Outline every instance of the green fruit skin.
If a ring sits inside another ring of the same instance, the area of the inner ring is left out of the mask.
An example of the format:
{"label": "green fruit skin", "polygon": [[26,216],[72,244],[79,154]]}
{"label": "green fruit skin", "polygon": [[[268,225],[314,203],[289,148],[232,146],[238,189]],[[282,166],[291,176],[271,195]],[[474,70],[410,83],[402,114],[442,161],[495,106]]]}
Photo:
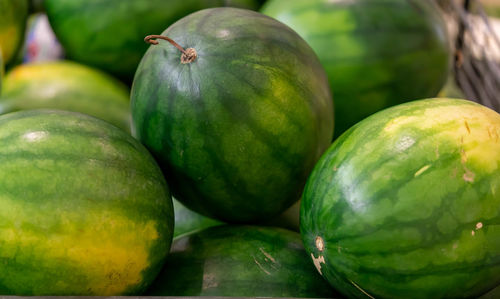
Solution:
{"label": "green fruit skin", "polygon": [[335,139],[350,127],[373,113],[387,107],[412,100],[432,97],[436,96],[446,80],[449,68],[450,52],[446,26],[439,13],[439,8],[431,1],[412,0],[408,1],[394,0],[363,0],[341,1],[317,0],[268,0],[261,11],[265,14],[275,18],[288,25],[304,38],[315,51],[326,71],[335,100]]}
{"label": "green fruit skin", "polygon": [[175,240],[165,266],[160,274],[146,294],[156,296],[220,296],[243,297],[317,297],[328,298],[333,297],[336,293],[321,277],[310,262],[305,251],[298,233],[279,228],[251,226],[236,226],[224,225],[209,228],[202,231],[184,236]]}
{"label": "green fruit skin", "polygon": [[175,219],[174,232],[174,238],[197,231],[210,227],[218,225],[223,224],[223,222],[207,217],[190,210],[183,205],[177,199],[173,198],[173,203]]}
{"label": "green fruit skin", "polygon": [[199,55],[192,63],[182,64],[180,51],[164,40],[150,47],[140,64],[131,90],[132,133],[154,154],[165,173],[174,196],[189,208],[202,214],[228,222],[248,222],[273,216],[281,212],[298,200],[308,175],[321,154],[329,146],[333,131],[332,100],[325,73],[311,49],[296,33],[273,19],[253,11],[231,8],[214,8],[193,13],[171,26],[162,33],[186,48],[194,48]]}
{"label": "green fruit skin", "polygon": [[230,1],[218,0],[185,0],[181,1],[147,0],[46,0],[44,4],[51,25],[57,37],[65,49],[65,53],[69,59],[73,60],[99,68],[111,73],[127,81],[131,81],[142,56],[147,49],[147,45],[143,40],[145,36],[152,34],[158,34],[171,24],[188,14],[201,9],[226,5],[256,9],[257,5],[254,0],[234,0]]}
{"label": "green fruit skin", "polygon": [[500,114],[471,101],[442,98],[416,101],[389,108],[371,116],[344,133],[330,148],[319,161],[308,180],[302,199],[300,224],[304,245],[324,277],[347,297],[372,298],[465,298],[479,296],[500,283]]}
{"label": "green fruit skin", "polygon": [[88,114],[107,121],[130,133],[130,95],[128,87],[121,82],[105,73],[91,67],[68,61],[58,61],[30,64],[22,64],[10,70],[6,75],[4,81],[4,89],[0,99],[0,114],[23,110],[45,108],[73,111]]}
{"label": "green fruit skin", "polygon": [[79,113],[50,110],[28,110],[0,116],[0,258],[2,271],[0,271],[0,295],[129,295],[143,292],[160,271],[170,247],[173,230],[173,209],[170,194],[160,169],[145,148],[131,136],[101,120]]}
{"label": "green fruit skin", "polygon": [[3,60],[6,66],[15,58],[17,52],[20,48],[24,38],[25,31],[28,14],[28,0],[0,0],[0,54],[3,55]]}

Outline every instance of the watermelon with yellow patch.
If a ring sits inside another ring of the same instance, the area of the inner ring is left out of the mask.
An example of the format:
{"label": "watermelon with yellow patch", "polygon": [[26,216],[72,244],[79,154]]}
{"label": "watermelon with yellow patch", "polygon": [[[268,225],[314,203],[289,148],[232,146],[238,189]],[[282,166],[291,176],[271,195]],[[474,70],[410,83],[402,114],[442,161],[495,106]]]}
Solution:
{"label": "watermelon with yellow patch", "polygon": [[31,110],[0,115],[0,295],[128,295],[140,293],[146,289],[161,269],[172,241],[173,225],[173,209],[170,194],[163,176],[158,166],[146,149],[127,133],[103,121],[80,113],[43,110]]}
{"label": "watermelon with yellow patch", "polygon": [[359,123],[342,135],[329,149],[316,166],[308,180],[302,199],[300,224],[304,244],[321,274],[335,287],[348,297],[403,298],[475,298],[500,284],[500,115],[494,111],[470,101],[453,99],[430,99],[408,103],[379,112]]}
{"label": "watermelon with yellow patch", "polygon": [[16,66],[6,73],[3,83],[3,92],[0,96],[0,114],[22,110],[37,109],[54,109],[71,111],[83,113],[102,119],[130,133],[130,118],[129,89],[124,83],[97,69],[70,61],[60,60],[49,62],[27,63]]}

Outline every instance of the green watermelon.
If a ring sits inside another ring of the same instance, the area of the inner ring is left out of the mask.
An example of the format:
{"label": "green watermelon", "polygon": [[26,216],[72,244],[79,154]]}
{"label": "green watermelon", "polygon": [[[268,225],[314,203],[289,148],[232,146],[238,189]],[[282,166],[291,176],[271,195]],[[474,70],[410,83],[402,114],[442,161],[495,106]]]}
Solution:
{"label": "green watermelon", "polygon": [[58,61],[32,64],[23,64],[14,68],[5,76],[3,93],[0,97],[0,114],[21,110],[41,108],[47,108],[74,111],[91,115],[107,121],[130,133],[129,89],[124,84],[99,70],[69,61]]}
{"label": "green watermelon", "polygon": [[180,1],[148,0],[47,0],[44,2],[47,15],[54,30],[63,47],[68,58],[86,64],[105,70],[125,80],[131,81],[142,56],[147,49],[147,45],[142,41],[146,35],[160,32],[177,20],[192,12],[205,8],[228,5],[254,9],[258,7],[254,0],[184,0]]}
{"label": "green watermelon", "polygon": [[335,138],[351,126],[371,114],[384,108],[407,101],[436,96],[447,78],[450,58],[449,42],[447,36],[447,29],[436,4],[429,0],[345,0],[341,1],[321,0],[269,0],[261,10],[265,14],[273,17],[290,26],[309,43],[318,56],[327,73],[335,100]]}
{"label": "green watermelon", "polygon": [[6,66],[15,58],[16,54],[20,47],[24,38],[25,30],[28,14],[28,0],[0,0],[0,55],[3,55],[3,60]]}
{"label": "green watermelon", "polygon": [[220,296],[243,297],[317,297],[328,298],[333,297],[336,293],[321,277],[310,262],[305,251],[298,233],[277,228],[250,226],[234,226],[224,225],[209,228],[202,231],[184,236],[175,240],[165,266],[149,290],[145,295],[162,296]]}
{"label": "green watermelon", "polygon": [[444,98],[415,101],[390,108],[375,114],[359,123],[340,136],[319,161],[308,180],[302,199],[300,223],[304,244],[318,270],[331,284],[348,297],[371,298],[463,298],[476,297],[498,285],[500,280],[500,115],[492,110],[470,101]]}
{"label": "green watermelon", "polygon": [[183,205],[177,200],[173,197],[173,204],[175,219],[174,232],[173,237],[175,238],[180,236],[186,234],[201,230],[210,227],[222,224],[222,222],[199,214],[195,212],[190,210]]}
{"label": "green watermelon", "polygon": [[147,150],[130,135],[103,121],[80,113],[44,110],[31,110],[12,113],[0,116],[0,295],[125,295],[142,293],[160,271],[170,247],[173,229],[173,210],[170,194],[161,171]]}
{"label": "green watermelon", "polygon": [[197,56],[186,55],[167,41],[162,40],[148,49],[138,68],[131,91],[132,133],[155,155],[165,173],[174,196],[189,208],[202,214],[228,222],[248,222],[268,218],[278,214],[298,200],[308,175],[324,150],[329,146],[333,131],[333,113],[331,96],[325,73],[312,50],[294,31],[273,19],[253,11],[233,8],[215,8],[198,11],[180,20],[162,33]]}

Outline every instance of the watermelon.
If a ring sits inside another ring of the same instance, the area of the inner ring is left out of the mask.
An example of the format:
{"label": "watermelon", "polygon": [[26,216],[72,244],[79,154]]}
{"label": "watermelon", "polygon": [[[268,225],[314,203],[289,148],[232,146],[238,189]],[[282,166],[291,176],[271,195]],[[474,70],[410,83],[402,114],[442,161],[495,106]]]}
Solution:
{"label": "watermelon", "polygon": [[[234,8],[215,8],[198,11],[178,21],[162,33],[184,50],[186,55],[169,42],[162,40],[148,49],[138,68],[131,91],[132,132],[153,154],[166,174],[174,196],[189,208],[207,216],[229,222],[251,222],[277,215],[298,200],[308,175],[321,154],[329,145],[333,132],[333,112],[331,94],[324,71],[312,50],[295,32],[277,21],[254,11]],[[189,52],[197,54],[190,57]]]}
{"label": "watermelon", "polygon": [[298,233],[278,228],[251,226],[236,226],[224,225],[209,228],[202,231],[184,236],[175,240],[164,268],[146,294],[156,296],[221,296],[244,297],[333,297],[336,293],[316,271],[307,256]]}
{"label": "watermelon", "polygon": [[129,89],[120,81],[94,68],[68,61],[44,62],[43,63],[23,64],[14,68],[5,76],[3,93],[0,97],[0,114],[21,110],[41,108],[47,108],[74,111],[88,114],[105,120],[130,133]]}
{"label": "watermelon", "polygon": [[441,98],[416,101],[389,108],[373,115],[354,126],[335,141],[317,164],[307,182],[302,199],[300,223],[304,245],[320,273],[336,288],[348,297],[393,298],[457,298],[476,297],[498,285],[500,278],[500,114],[471,101]]}
{"label": "watermelon", "polygon": [[63,47],[68,58],[86,64],[105,70],[127,81],[131,81],[142,56],[148,47],[142,40],[146,35],[161,31],[177,20],[192,12],[205,8],[228,5],[256,9],[257,5],[254,0],[188,0],[176,1],[154,0],[59,0],[47,0],[44,2],[47,15],[54,30]]}
{"label": "watermelon", "polygon": [[0,0],[0,54],[3,55],[3,62],[7,65],[14,59],[23,41],[28,13],[28,0]]}
{"label": "watermelon", "polygon": [[261,10],[265,14],[273,17],[290,26],[309,43],[318,56],[327,73],[334,96],[336,109],[335,126],[335,138],[360,120],[377,111],[406,101],[436,96],[446,80],[451,58],[446,26],[434,1],[368,0],[333,1],[329,0],[269,0]]}
{"label": "watermelon", "polygon": [[0,295],[122,295],[137,294],[144,291],[160,271],[170,247],[173,229],[173,209],[169,191],[161,171],[152,157],[142,145],[127,133],[99,119],[75,112],[44,110],[29,110],[0,115],[0,258],[1,262],[0,281]]}
{"label": "watermelon", "polygon": [[173,236],[174,238],[210,227],[222,224],[223,223],[219,221],[208,217],[206,217],[188,209],[184,205],[174,198],[172,198],[175,218],[174,232]]}

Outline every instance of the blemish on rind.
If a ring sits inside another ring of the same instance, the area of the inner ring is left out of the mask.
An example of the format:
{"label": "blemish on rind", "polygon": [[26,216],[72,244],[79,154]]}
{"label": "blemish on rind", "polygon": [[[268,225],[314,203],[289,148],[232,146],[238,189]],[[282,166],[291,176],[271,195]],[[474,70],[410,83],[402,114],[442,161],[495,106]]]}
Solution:
{"label": "blemish on rind", "polygon": [[315,244],[317,249],[321,252],[324,250],[324,243],[323,239],[319,236],[317,236],[315,240]]}
{"label": "blemish on rind", "polygon": [[470,135],[471,131],[467,121],[465,119],[464,123],[467,130]]}
{"label": "blemish on rind", "polygon": [[500,137],[497,131],[497,130],[496,126],[491,126],[487,129],[490,139],[495,139],[495,142],[498,142]]}
{"label": "blemish on rind", "polygon": [[325,264],[325,260],[323,256],[318,256],[318,258],[314,257],[314,255],[315,254],[311,253],[311,257],[315,266],[318,271],[320,275],[323,275],[321,269],[321,263]]}
{"label": "blemish on rind", "polygon": [[429,169],[431,165],[426,165],[424,166],[417,171],[414,175],[414,177],[416,177],[420,175],[428,169]]}
{"label": "blemish on rind", "polygon": [[462,147],[460,150],[461,159],[461,163],[463,164],[467,162],[467,156],[465,151]]}
{"label": "blemish on rind", "polygon": [[375,299],[374,297],[364,290],[359,286],[351,280],[349,280],[353,286],[354,286],[364,294],[370,298]]}
{"label": "blemish on rind", "polygon": [[257,260],[255,257],[253,258],[255,263],[257,264],[260,269],[268,275],[271,275],[271,273],[264,268]]}
{"label": "blemish on rind", "polygon": [[214,288],[218,286],[218,282],[216,281],[216,277],[214,273],[205,273],[203,276],[203,282],[202,289],[205,290],[210,288]]}
{"label": "blemish on rind", "polygon": [[474,182],[475,174],[469,170],[467,169],[465,169],[465,173],[463,175],[463,180],[469,182]]}
{"label": "blemish on rind", "polygon": [[478,222],[476,225],[476,230],[478,230],[482,228],[483,226],[482,222]]}
{"label": "blemish on rind", "polygon": [[260,251],[270,260],[274,263],[276,263],[276,261],[269,253],[265,252],[263,248],[259,248]]}

